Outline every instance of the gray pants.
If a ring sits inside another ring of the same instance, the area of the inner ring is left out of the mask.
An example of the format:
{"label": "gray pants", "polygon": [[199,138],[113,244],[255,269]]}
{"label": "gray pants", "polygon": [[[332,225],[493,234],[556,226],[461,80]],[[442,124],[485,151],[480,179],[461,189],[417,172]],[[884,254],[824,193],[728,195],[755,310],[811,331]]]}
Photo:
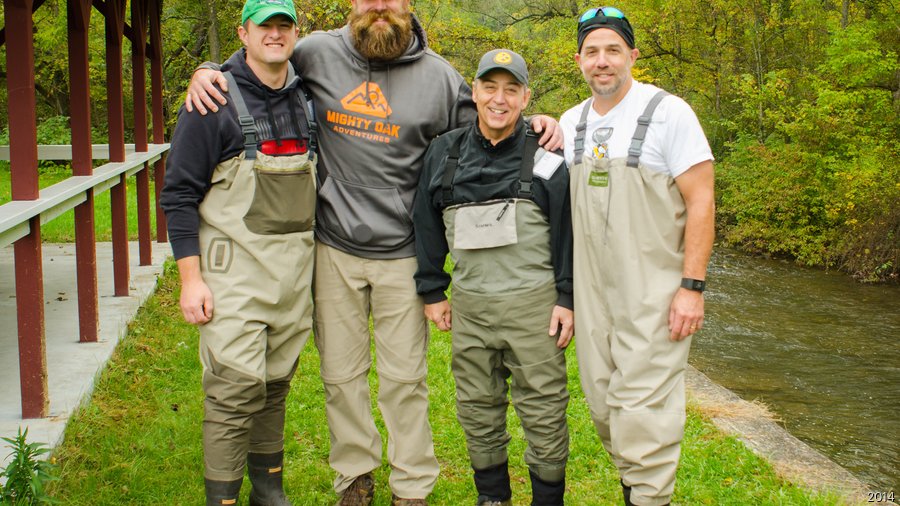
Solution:
{"label": "gray pants", "polygon": [[[465,433],[471,464],[476,469],[484,469],[507,461],[507,447],[511,437],[506,428],[507,392],[511,391],[513,404],[520,419],[528,445],[524,458],[531,471],[546,482],[558,482],[564,478],[568,451],[568,432],[566,412],[568,398],[565,353],[556,347],[556,338],[548,335],[549,322],[557,295],[553,284],[540,289],[502,297],[468,293],[455,289],[452,300],[453,322],[452,369],[456,382],[458,419]],[[511,377],[511,389],[506,383]]]}

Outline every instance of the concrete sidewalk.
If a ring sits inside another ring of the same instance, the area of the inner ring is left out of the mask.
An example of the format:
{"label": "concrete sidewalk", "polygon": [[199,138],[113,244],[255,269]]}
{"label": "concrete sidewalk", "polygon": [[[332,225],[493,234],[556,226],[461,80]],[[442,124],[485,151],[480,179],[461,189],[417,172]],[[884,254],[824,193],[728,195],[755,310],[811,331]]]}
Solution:
{"label": "concrete sidewalk", "polygon": [[[21,415],[21,400],[18,355],[13,250],[11,246],[0,249],[0,437],[15,436],[19,427],[28,428],[28,441],[41,442],[54,446],[61,442],[66,423],[73,412],[89,395],[96,379],[140,306],[153,291],[165,260],[171,254],[169,244],[153,243],[152,266],[138,266],[138,246],[134,241],[129,248],[130,278],[129,297],[113,297],[112,243],[97,243],[97,256],[99,307],[99,342],[79,344],[74,244],[43,244],[44,307],[50,417],[42,419],[22,420]],[[5,465],[9,452],[4,441],[0,446],[0,467]]]}

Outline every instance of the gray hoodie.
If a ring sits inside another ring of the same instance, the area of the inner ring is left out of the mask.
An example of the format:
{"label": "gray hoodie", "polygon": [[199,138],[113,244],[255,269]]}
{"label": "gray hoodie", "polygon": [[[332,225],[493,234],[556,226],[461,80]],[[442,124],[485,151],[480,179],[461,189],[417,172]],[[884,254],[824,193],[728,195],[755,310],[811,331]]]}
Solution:
{"label": "gray hoodie", "polygon": [[389,259],[415,256],[411,211],[425,152],[431,142],[437,135],[474,121],[476,114],[469,87],[462,76],[444,59],[428,48],[425,33],[414,16],[414,37],[405,55],[391,61],[369,61],[355,50],[349,26],[326,32],[315,32],[298,41],[292,60],[314,98],[319,134],[319,188],[316,230],[317,239],[328,245],[357,256],[376,259]]}

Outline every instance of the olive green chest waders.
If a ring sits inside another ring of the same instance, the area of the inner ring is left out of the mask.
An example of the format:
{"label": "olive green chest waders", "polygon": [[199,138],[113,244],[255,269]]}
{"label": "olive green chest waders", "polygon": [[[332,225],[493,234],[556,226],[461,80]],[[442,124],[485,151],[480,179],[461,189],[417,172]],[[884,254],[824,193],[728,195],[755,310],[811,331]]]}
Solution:
{"label": "olive green chest waders", "polygon": [[233,103],[237,109],[244,136],[245,151],[239,156],[215,167],[208,193],[199,208],[202,277],[213,293],[214,311],[212,320],[200,328],[200,357],[203,367],[203,385],[206,396],[203,428],[205,476],[209,480],[228,481],[241,479],[247,454],[273,454],[283,451],[285,400],[300,352],[310,334],[312,319],[311,285],[313,268],[313,227],[315,204],[315,182],[314,127],[309,149],[306,154],[274,157],[258,152],[255,126],[233,78],[227,73]]}
{"label": "olive green chest waders", "polygon": [[574,279],[576,349],[582,385],[600,438],[617,466],[624,484],[630,486],[633,504],[659,505],[668,503],[673,490],[685,420],[684,374],[691,338],[678,342],[669,341],[668,318],[669,306],[680,284],[684,252],[683,238],[686,217],[684,201],[671,175],[648,169],[639,163],[642,145],[655,108],[667,93],[661,91],[652,99],[638,121],[627,158],[597,158],[583,151],[586,121],[591,102],[585,106],[576,130],[575,163],[570,176],[574,239]]}
{"label": "olive green chest waders", "polygon": [[[452,296],[452,369],[456,382],[458,420],[465,431],[471,464],[476,471],[476,485],[481,495],[487,495],[479,483],[479,471],[506,465],[510,436],[506,429],[508,380],[511,376],[512,399],[528,443],[524,458],[531,472],[546,483],[558,484],[564,480],[568,449],[566,410],[569,399],[564,351],[556,348],[556,338],[548,335],[549,323],[557,298],[554,270],[551,262],[550,229],[547,217],[530,198],[536,141],[529,136],[524,155],[517,198],[453,205],[445,208],[443,214],[446,236],[454,264]],[[452,178],[456,170],[459,144],[452,146],[444,176],[443,195],[444,205],[452,204]]]}

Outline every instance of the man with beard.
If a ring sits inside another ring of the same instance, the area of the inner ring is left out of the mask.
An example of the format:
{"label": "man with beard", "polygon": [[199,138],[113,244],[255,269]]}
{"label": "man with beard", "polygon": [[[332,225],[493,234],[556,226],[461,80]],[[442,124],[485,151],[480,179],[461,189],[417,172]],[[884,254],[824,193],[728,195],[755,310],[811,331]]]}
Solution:
{"label": "man with beard", "polygon": [[560,121],[566,135],[565,155],[570,167],[574,238],[574,301],[579,310],[575,316],[575,330],[579,340],[576,351],[583,389],[601,440],[619,471],[626,505],[654,506],[668,504],[673,493],[685,418],[685,370],[692,335],[703,326],[705,277],[714,237],[714,194],[712,154],[697,117],[686,102],[653,86],[633,80],[631,70],[638,56],[632,27],[621,11],[611,6],[586,10],[577,26],[578,53],[574,56],[592,92],[590,98],[566,112]]}
{"label": "man with beard", "polygon": [[[298,42],[291,61],[312,91],[320,130],[319,196],[316,223],[315,342],[319,350],[331,444],[329,463],[338,473],[333,486],[340,497],[338,504],[370,504],[375,490],[371,472],[381,464],[381,439],[373,420],[367,378],[371,363],[369,317],[373,320],[379,386],[378,403],[389,434],[387,454],[392,469],[390,479],[394,505],[424,504],[439,474],[428,417],[428,393],[426,383],[426,354],[429,331],[413,278],[416,266],[411,210],[423,158],[430,141],[441,133],[474,121],[475,111],[468,85],[449,63],[428,48],[424,30],[409,9],[409,0],[353,0],[349,23],[341,29],[314,33]],[[211,81],[223,86],[223,80],[208,71],[199,70],[192,80],[185,106],[217,110],[214,99],[226,103]],[[547,117],[537,117],[533,123],[549,150],[561,145],[557,124]]]}

